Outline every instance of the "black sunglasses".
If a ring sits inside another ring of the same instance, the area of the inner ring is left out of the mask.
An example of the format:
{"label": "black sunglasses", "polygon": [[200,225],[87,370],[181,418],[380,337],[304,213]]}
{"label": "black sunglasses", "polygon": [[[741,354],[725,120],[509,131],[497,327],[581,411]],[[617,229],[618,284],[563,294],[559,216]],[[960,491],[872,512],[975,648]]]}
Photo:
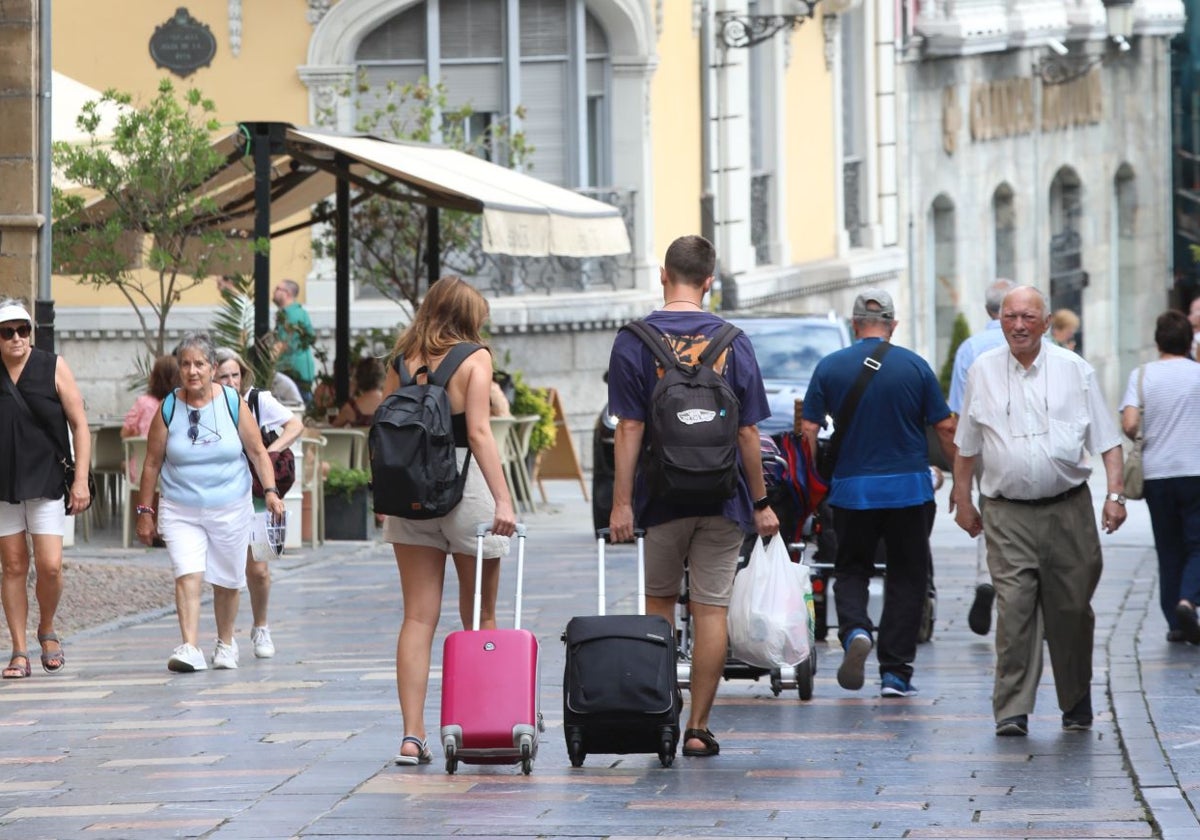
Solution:
{"label": "black sunglasses", "polygon": [[22,338],[28,338],[31,333],[31,326],[27,323],[14,327],[0,327],[0,339],[7,340],[11,340],[16,335]]}
{"label": "black sunglasses", "polygon": [[199,426],[200,418],[200,411],[197,409],[189,409],[188,414],[189,426],[187,434],[191,442],[195,444],[199,436],[200,430]]}

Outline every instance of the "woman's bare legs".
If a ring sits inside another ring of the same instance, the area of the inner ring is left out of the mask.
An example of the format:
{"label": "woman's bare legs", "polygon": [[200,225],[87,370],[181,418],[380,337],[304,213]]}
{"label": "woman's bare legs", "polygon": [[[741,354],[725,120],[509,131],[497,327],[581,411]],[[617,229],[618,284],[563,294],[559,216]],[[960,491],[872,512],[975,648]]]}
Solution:
{"label": "woman's bare legs", "polygon": [[[476,556],[454,553],[453,558],[459,583],[459,600],[460,618],[465,629],[472,629]],[[483,583],[481,604],[480,629],[494,629],[496,625],[496,605],[500,574],[500,558],[485,558],[483,564]]]}
{"label": "woman's bare legs", "polygon": [[175,597],[178,620],[181,632],[182,641],[187,644],[198,647],[198,629],[200,610],[201,583],[203,576],[203,572],[197,572],[180,576],[175,579]]}
{"label": "woman's bare legs", "polygon": [[5,614],[11,639],[13,651],[28,651],[27,644],[28,601],[27,586],[29,559],[25,531],[0,538],[0,566],[2,566],[2,578],[0,578],[0,598]]}
{"label": "woman's bare legs", "polygon": [[[39,609],[38,636],[42,638],[55,632],[54,627],[55,616],[63,590],[62,562],[63,558],[63,537],[58,535],[33,535],[34,562],[36,570],[36,586],[35,591]],[[61,650],[61,643],[49,639],[43,645],[46,654],[52,654]]]}
{"label": "woman's bare legs", "polygon": [[[393,544],[401,582],[403,603],[403,619],[396,646],[396,677],[404,734],[425,740],[424,710],[429,677],[432,643],[439,618],[446,564],[444,550],[421,546]],[[417,755],[417,749],[412,743],[401,745],[402,754]]]}

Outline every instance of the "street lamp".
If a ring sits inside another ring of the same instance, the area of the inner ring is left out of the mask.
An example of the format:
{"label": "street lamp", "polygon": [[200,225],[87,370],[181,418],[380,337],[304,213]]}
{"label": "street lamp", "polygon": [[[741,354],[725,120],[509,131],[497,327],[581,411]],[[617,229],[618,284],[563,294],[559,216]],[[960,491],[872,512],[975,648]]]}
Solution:
{"label": "street lamp", "polygon": [[798,28],[804,21],[813,17],[817,0],[783,0],[784,11],[778,14],[744,14],[733,12],[717,12],[715,16],[718,24],[720,43],[727,48],[745,48],[764,42],[785,28]]}
{"label": "street lamp", "polygon": [[1133,9],[1134,0],[1102,0],[1105,9],[1108,36],[1120,52],[1126,52],[1131,48],[1127,39],[1132,36],[1134,16]]}
{"label": "street lamp", "polygon": [[1045,84],[1052,85],[1065,84],[1084,76],[1094,68],[1131,50],[1129,39],[1133,34],[1134,11],[1134,0],[1102,0],[1106,15],[1107,44],[1111,45],[1097,54],[1070,54],[1065,45],[1053,38],[1046,39],[1046,44],[1056,55],[1043,57],[1035,66],[1035,71]]}

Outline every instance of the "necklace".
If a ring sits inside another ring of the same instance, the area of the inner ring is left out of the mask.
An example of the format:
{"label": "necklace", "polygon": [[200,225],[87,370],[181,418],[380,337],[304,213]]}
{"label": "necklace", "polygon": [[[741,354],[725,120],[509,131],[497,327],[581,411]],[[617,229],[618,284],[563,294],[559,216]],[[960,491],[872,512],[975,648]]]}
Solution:
{"label": "necklace", "polygon": [[704,309],[701,304],[691,300],[683,299],[676,299],[665,301],[664,306],[665,307],[675,303],[685,303],[694,306],[698,309]]}

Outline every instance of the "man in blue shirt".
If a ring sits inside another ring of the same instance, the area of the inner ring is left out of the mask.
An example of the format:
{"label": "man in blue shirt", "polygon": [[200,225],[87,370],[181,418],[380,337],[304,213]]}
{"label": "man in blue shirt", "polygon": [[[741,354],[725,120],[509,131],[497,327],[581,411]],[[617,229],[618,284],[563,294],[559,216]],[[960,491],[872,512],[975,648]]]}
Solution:
{"label": "man in blue shirt", "polygon": [[[838,431],[842,438],[828,498],[838,539],[834,593],[845,656],[837,674],[840,686],[853,691],[863,687],[865,660],[875,645],[872,635],[878,629],[878,655],[882,696],[911,696],[918,692],[911,682],[924,600],[928,591],[929,563],[927,524],[935,504],[928,458],[927,425],[933,425],[948,461],[953,462],[955,421],[943,397],[935,374],[924,359],[907,349],[893,345],[869,381],[846,428]],[[890,339],[897,325],[892,297],[883,289],[866,289],[854,301],[852,322],[857,342],[824,358],[817,366],[803,403],[802,432],[815,452],[818,433],[828,415],[836,418],[871,354]],[[885,620],[875,629],[868,614],[868,582],[873,572],[875,549],[881,539],[886,547]]]}
{"label": "man in blue shirt", "polygon": [[[983,331],[971,336],[961,343],[956,351],[948,400],[949,409],[957,416],[961,413],[968,371],[975,359],[984,352],[1006,343],[999,318],[1003,299],[1016,285],[1013,281],[1001,278],[994,281],[985,292],[985,308],[990,320]],[[971,630],[979,635],[987,635],[991,628],[992,608],[995,592],[987,565],[985,541],[981,536],[975,538],[977,557],[975,594],[968,615],[968,624]],[[980,497],[980,507],[985,501]]]}
{"label": "man in blue shirt", "polygon": [[[710,756],[719,753],[719,744],[708,727],[708,719],[724,669],[727,653],[727,609],[744,533],[755,532],[766,538],[778,532],[778,519],[767,502],[757,423],[771,415],[761,375],[749,337],[740,333],[712,366],[726,378],[739,404],[737,448],[741,468],[735,492],[730,498],[690,504],[650,494],[641,465],[653,390],[663,373],[649,347],[629,330],[620,331],[611,350],[608,381],[610,411],[620,419],[615,432],[613,503],[610,518],[611,539],[616,543],[632,540],[635,522],[645,530],[646,611],[674,622],[685,557],[689,565],[689,604],[694,628],[689,717],[681,744],[684,756]],[[679,361],[693,365],[726,321],[704,309],[703,299],[713,283],[716,251],[708,240],[695,235],[679,237],[668,248],[661,273],[665,305],[644,319],[660,333]]]}

